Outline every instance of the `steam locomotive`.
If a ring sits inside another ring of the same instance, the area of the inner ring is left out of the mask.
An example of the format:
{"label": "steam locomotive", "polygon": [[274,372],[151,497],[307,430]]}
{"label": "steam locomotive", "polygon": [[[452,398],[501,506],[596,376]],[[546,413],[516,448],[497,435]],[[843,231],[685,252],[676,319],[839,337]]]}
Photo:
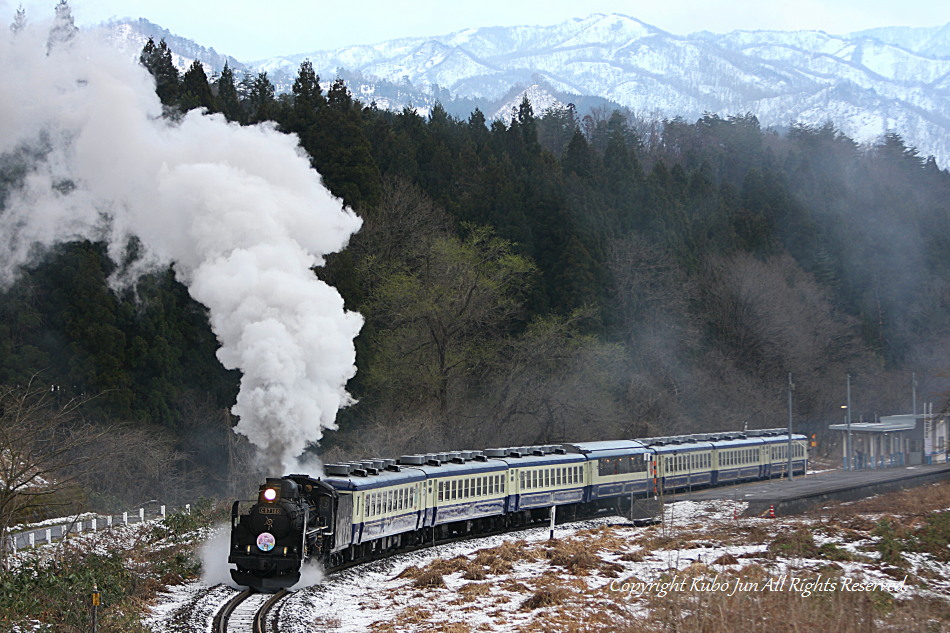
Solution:
{"label": "steam locomotive", "polygon": [[319,559],[332,542],[332,525],[337,499],[336,490],[326,482],[303,475],[289,475],[282,478],[267,478],[259,490],[257,503],[246,513],[240,513],[241,501],[235,501],[232,507],[231,548],[228,562],[237,565],[230,573],[236,583],[264,592],[272,592],[295,585],[299,580],[301,563],[311,558]]}
{"label": "steam locomotive", "polygon": [[566,521],[607,511],[648,518],[658,513],[657,497],[667,492],[785,476],[790,465],[794,474],[803,474],[807,466],[806,436],[788,434],[783,428],[737,432],[450,452],[326,465],[323,478],[297,474],[265,480],[253,505],[238,500],[232,506],[229,562],[237,567],[230,572],[236,583],[263,592],[273,592],[299,582],[301,565],[312,558],[331,570],[396,551],[456,537],[490,533],[558,518]]}

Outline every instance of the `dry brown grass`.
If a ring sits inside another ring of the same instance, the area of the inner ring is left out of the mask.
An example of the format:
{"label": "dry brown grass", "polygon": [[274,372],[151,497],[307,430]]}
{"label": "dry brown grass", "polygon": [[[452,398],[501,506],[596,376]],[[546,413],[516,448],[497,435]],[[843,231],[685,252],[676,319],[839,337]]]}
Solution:
{"label": "dry brown grass", "polygon": [[432,614],[429,610],[419,606],[410,606],[399,613],[399,622],[402,624],[419,624],[429,619]]}
{"label": "dry brown grass", "polygon": [[422,574],[422,570],[418,566],[412,565],[407,567],[394,577],[394,579],[405,579],[403,578],[412,579],[416,578]]}
{"label": "dry brown grass", "polygon": [[444,581],[443,574],[436,570],[426,570],[417,576],[413,583],[415,587],[425,588],[444,587],[446,586]]}
{"label": "dry brown grass", "polygon": [[425,569],[429,571],[436,571],[445,575],[462,571],[468,568],[471,562],[466,556],[459,555],[451,559],[444,559],[438,558],[429,563]]}
{"label": "dry brown grass", "polygon": [[706,538],[711,539],[722,545],[748,545],[765,543],[771,536],[769,531],[760,525],[752,523],[734,522],[730,521],[723,523],[707,526]]}
{"label": "dry brown grass", "polygon": [[533,552],[525,540],[519,540],[515,541],[507,541],[495,547],[481,550],[476,553],[475,562],[484,565],[489,565],[492,560],[501,560],[511,562],[515,562],[529,560],[536,560]]}
{"label": "dry brown grass", "polygon": [[618,535],[616,529],[611,526],[598,526],[600,527],[577,531],[571,539],[578,539],[590,544],[593,548],[607,550],[611,550],[622,549],[628,545],[627,539],[622,536]]}
{"label": "dry brown grass", "polygon": [[530,589],[522,582],[512,579],[503,580],[500,585],[502,589],[514,593],[521,593],[526,594],[530,592]]}
{"label": "dry brown grass", "polygon": [[620,560],[626,562],[642,562],[645,557],[644,550],[634,550],[636,551],[624,553],[620,556]]}
{"label": "dry brown grass", "polygon": [[807,527],[801,526],[796,529],[778,534],[768,546],[767,551],[770,558],[818,558],[819,550],[812,533]]}
{"label": "dry brown grass", "polygon": [[465,559],[464,565],[460,565],[457,571],[463,571],[463,578],[470,580],[480,580],[489,575],[495,576],[509,573],[514,569],[514,564],[518,562],[535,560],[537,556],[533,548],[529,547],[524,540],[504,542],[496,547],[479,550],[473,560]]}
{"label": "dry brown grass", "polygon": [[547,586],[539,589],[523,602],[520,607],[521,610],[531,610],[558,605],[563,603],[575,595],[574,593],[562,587],[555,587]]}
{"label": "dry brown grass", "polygon": [[492,591],[492,587],[489,583],[479,582],[471,582],[461,586],[458,590],[458,592],[464,595],[471,596],[483,596],[490,595]]}
{"label": "dry brown grass", "polygon": [[549,542],[544,549],[543,556],[549,560],[551,565],[565,568],[570,573],[577,575],[585,575],[602,564],[603,560],[592,552],[592,547],[578,540],[571,539],[559,541]]}
{"label": "dry brown grass", "polygon": [[726,553],[717,558],[713,563],[715,565],[734,565],[738,564],[738,559],[734,556],[732,554]]}
{"label": "dry brown grass", "polygon": [[462,574],[462,578],[468,580],[484,580],[487,576],[487,574],[484,567],[474,562],[470,562],[466,567],[464,573]]}
{"label": "dry brown grass", "polygon": [[472,631],[470,625],[462,622],[436,622],[425,628],[420,629],[420,633],[471,633]]}

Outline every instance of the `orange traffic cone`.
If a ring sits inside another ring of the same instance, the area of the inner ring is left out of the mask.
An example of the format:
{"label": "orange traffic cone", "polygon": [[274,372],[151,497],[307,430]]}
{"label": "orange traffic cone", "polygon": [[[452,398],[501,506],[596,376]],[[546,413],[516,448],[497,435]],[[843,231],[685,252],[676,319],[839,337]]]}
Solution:
{"label": "orange traffic cone", "polygon": [[774,505],[770,505],[769,512],[769,518],[774,518],[776,517],[775,512]]}

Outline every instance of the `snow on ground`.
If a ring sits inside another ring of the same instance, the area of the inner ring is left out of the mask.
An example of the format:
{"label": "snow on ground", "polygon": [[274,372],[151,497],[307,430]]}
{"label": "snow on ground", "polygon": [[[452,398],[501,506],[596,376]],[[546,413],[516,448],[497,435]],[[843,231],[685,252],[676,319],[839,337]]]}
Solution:
{"label": "snow on ground", "polygon": [[[298,591],[285,605],[280,617],[280,629],[286,633],[300,633],[316,631],[363,632],[371,630],[374,624],[385,622],[410,621],[437,607],[448,620],[465,620],[475,628],[491,624],[499,618],[511,624],[521,623],[517,608],[524,596],[524,582],[543,574],[548,564],[534,560],[521,562],[491,589],[490,600],[478,599],[471,601],[465,599],[465,586],[469,584],[462,571],[443,576],[444,588],[422,591],[413,589],[416,578],[411,574],[400,577],[406,570],[425,567],[438,559],[449,560],[457,557],[474,558],[477,551],[513,543],[520,547],[542,543],[551,535],[548,527],[539,528],[444,545],[358,566],[335,575],[321,584]],[[579,529],[593,529],[621,522],[619,516],[556,526],[555,539],[570,537]],[[471,608],[485,606],[490,601],[497,611]]]}
{"label": "snow on ground", "polygon": [[[648,616],[652,600],[667,592],[783,590],[809,593],[868,582],[900,599],[915,594],[950,597],[950,566],[924,555],[906,554],[907,570],[898,572],[879,563],[873,536],[815,528],[815,518],[787,517],[777,519],[740,517],[746,505],[736,501],[683,501],[666,505],[664,524],[640,528],[617,516],[556,526],[553,542],[547,526],[439,546],[357,566],[297,590],[283,604],[278,618],[281,633],[392,633],[428,630],[511,633],[536,630],[566,630],[571,625],[590,624],[609,628],[610,622]],[[222,585],[211,586],[198,582],[171,589],[162,599],[147,622],[155,632],[210,631],[211,614],[236,591]],[[836,561],[792,552],[778,556],[768,547],[803,532],[814,534],[813,547],[843,553]],[[903,574],[926,577],[926,589],[902,581]],[[816,580],[826,585],[806,585]]]}

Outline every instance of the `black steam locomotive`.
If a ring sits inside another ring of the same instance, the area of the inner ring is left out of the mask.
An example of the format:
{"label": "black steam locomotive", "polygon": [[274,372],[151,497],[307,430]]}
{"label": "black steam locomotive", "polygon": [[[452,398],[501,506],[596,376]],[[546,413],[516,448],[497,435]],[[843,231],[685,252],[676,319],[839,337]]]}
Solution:
{"label": "black steam locomotive", "polygon": [[328,548],[337,493],[333,488],[323,481],[303,475],[290,475],[283,478],[268,478],[260,488],[257,502],[245,514],[240,511],[241,500],[232,505],[231,546],[228,562],[237,565],[230,573],[236,583],[264,592],[271,592],[294,585],[299,581],[301,564],[312,557],[322,558],[322,552]]}

